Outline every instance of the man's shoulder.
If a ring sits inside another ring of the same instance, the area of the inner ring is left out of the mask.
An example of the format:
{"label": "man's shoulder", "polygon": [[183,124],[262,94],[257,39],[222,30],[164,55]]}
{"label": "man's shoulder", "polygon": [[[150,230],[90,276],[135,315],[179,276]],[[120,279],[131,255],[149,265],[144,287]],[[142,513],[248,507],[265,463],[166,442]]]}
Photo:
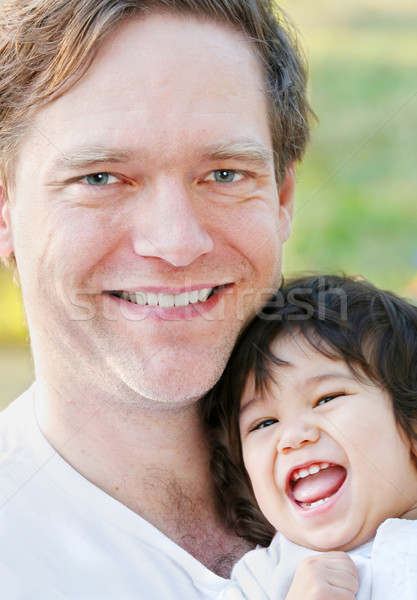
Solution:
{"label": "man's shoulder", "polygon": [[36,431],[36,421],[34,417],[32,399],[34,390],[30,388],[0,413],[0,500],[9,497],[11,492],[19,487],[21,481],[25,481],[29,474],[33,472],[35,453],[32,448],[34,435]]}
{"label": "man's shoulder", "polygon": [[33,395],[28,394],[17,400],[0,415],[0,443],[4,453],[0,458],[0,563],[1,599],[16,600],[20,598],[60,600],[66,598],[86,598],[93,600],[133,599],[139,596],[152,600],[168,597],[181,599],[188,598],[215,599],[224,585],[224,580],[210,571],[141,517],[82,477],[48,444],[37,424],[33,409]]}
{"label": "man's shoulder", "polygon": [[0,461],[8,457],[8,452],[14,450],[17,443],[23,435],[24,431],[34,419],[32,398],[33,400],[33,386],[32,386],[0,412]]}

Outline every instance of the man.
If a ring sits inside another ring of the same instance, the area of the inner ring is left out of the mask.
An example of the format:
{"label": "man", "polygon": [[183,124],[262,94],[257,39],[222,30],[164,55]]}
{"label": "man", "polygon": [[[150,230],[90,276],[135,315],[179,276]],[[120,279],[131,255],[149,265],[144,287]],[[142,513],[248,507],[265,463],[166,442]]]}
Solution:
{"label": "man", "polygon": [[297,52],[265,0],[14,0],[2,14],[0,254],[17,265],[31,338],[37,383],[1,416],[0,519],[0,581],[8,599],[215,598],[233,564],[249,547],[225,528],[218,513],[209,473],[209,459],[198,417],[198,400],[219,378],[240,329],[262,305],[279,282],[281,246],[290,233],[295,161],[301,158],[308,135],[308,108],[303,70]]}

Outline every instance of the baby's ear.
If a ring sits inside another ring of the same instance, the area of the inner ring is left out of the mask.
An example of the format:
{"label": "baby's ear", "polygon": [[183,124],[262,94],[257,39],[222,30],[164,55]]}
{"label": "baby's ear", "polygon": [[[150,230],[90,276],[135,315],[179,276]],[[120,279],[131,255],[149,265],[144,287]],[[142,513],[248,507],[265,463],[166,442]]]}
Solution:
{"label": "baby's ear", "polygon": [[7,199],[5,189],[2,182],[0,180],[0,256],[7,257],[13,253],[14,249],[11,218],[10,204]]}

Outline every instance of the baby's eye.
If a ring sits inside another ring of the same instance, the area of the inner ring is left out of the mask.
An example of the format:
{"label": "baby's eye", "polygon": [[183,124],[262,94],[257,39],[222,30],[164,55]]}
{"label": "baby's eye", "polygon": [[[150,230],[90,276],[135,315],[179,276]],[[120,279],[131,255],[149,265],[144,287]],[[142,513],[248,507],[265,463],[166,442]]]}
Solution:
{"label": "baby's eye", "polygon": [[316,406],[320,406],[325,404],[331,401],[332,400],[345,395],[345,393],[343,392],[337,392],[339,393],[335,393],[324,396],[320,398],[316,404]]}
{"label": "baby's eye", "polygon": [[278,423],[278,419],[268,418],[270,419],[265,419],[254,424],[250,431],[252,431],[260,429],[265,429],[263,428],[269,427],[276,423]]}

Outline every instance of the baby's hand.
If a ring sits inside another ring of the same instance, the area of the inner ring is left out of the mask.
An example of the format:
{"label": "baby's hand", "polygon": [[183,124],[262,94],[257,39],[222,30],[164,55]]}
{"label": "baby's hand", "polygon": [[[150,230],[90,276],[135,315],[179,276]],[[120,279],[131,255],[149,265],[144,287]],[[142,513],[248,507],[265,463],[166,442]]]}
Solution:
{"label": "baby's hand", "polygon": [[358,590],[358,584],[359,576],[356,568],[352,560],[346,553],[334,551],[316,555],[307,558],[302,561],[299,566],[294,577],[293,582],[285,600],[354,600],[356,594]]}

